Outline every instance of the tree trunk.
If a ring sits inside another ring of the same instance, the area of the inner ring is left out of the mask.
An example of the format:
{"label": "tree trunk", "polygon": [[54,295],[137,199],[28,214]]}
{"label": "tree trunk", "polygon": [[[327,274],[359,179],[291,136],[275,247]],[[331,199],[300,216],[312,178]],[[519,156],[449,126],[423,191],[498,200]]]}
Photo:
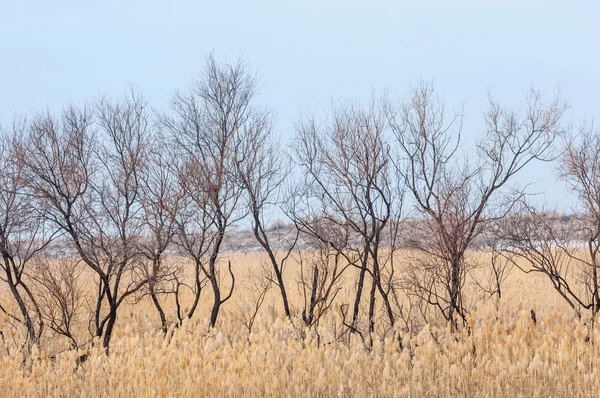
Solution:
{"label": "tree trunk", "polygon": [[150,289],[150,295],[161,320],[161,326],[164,334],[168,333],[167,332],[167,323],[165,314],[161,306],[153,286],[151,286]]}
{"label": "tree trunk", "polygon": [[111,305],[108,319],[103,334],[103,347],[108,355],[110,342],[117,317],[117,309],[115,305]]}
{"label": "tree trunk", "polygon": [[372,279],[372,283],[370,292],[369,309],[369,332],[371,335],[374,331],[375,319],[375,306],[377,287],[377,280],[375,276]]}
{"label": "tree trunk", "polygon": [[310,327],[312,325],[314,318],[314,310],[316,306],[318,285],[319,270],[316,264],[313,268],[313,279],[311,289],[310,304],[309,302],[308,315],[303,311],[303,319],[306,325]]}
{"label": "tree trunk", "polygon": [[219,312],[221,304],[222,304],[221,299],[220,288],[215,274],[213,274],[210,279],[213,290],[214,298],[213,306],[211,312],[210,321],[210,325],[213,329],[215,327]]}
{"label": "tree trunk", "polygon": [[376,278],[377,287],[382,298],[391,326],[393,326],[395,322],[395,318],[389,298],[388,294],[386,293],[381,284],[381,277],[378,265],[374,265],[374,274],[377,275]]}
{"label": "tree trunk", "polygon": [[459,260],[453,260],[451,266],[451,280],[450,299],[449,320],[451,323],[453,331],[458,329],[458,324],[455,318],[455,314],[461,315],[461,310],[459,306],[460,298],[460,264]]}
{"label": "tree trunk", "polygon": [[291,316],[288,299],[283,279],[282,274],[279,268],[275,262],[273,262],[274,269],[279,287],[282,300],[283,301],[284,311],[287,318],[290,318]]}
{"label": "tree trunk", "polygon": [[18,283],[13,276],[11,270],[11,259],[5,255],[4,257],[6,277],[11,293],[17,303],[27,330],[27,335],[26,342],[28,349],[31,349],[33,345],[39,343],[33,322],[29,313],[29,311],[21,294],[18,288]]}
{"label": "tree trunk", "polygon": [[254,233],[255,237],[259,243],[264,248],[268,255],[270,260],[277,279],[277,284],[278,284],[283,304],[285,315],[288,318],[292,317],[290,312],[289,303],[284,283],[280,266],[277,261],[269,243],[266,235],[263,230],[261,238],[260,221],[258,214],[254,212],[254,224],[255,222]]}
{"label": "tree trunk", "polygon": [[368,253],[365,253],[361,266],[361,270],[359,276],[357,284],[357,290],[355,298],[353,313],[351,334],[355,331],[355,330],[358,319],[360,308],[360,304],[365,277],[366,272],[368,263]]}

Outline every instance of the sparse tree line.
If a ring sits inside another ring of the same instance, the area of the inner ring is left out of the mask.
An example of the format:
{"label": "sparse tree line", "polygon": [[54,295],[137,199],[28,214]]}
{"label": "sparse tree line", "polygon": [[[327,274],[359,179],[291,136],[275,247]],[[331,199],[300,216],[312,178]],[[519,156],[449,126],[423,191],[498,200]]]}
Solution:
{"label": "sparse tree line", "polygon": [[[164,332],[197,315],[200,302],[210,301],[209,326],[216,326],[223,306],[233,295],[242,294],[252,307],[241,319],[250,332],[268,291],[275,289],[283,315],[304,327],[316,329],[326,313],[337,313],[340,340],[357,334],[369,345],[376,334],[413,332],[426,323],[441,319],[455,329],[465,327],[474,299],[465,295],[466,286],[474,282],[483,297],[501,299],[503,282],[514,265],[527,273],[543,273],[575,312],[595,319],[600,305],[598,266],[600,259],[600,131],[591,123],[574,133],[564,120],[567,106],[558,95],[548,100],[532,89],[518,108],[507,108],[490,97],[474,150],[467,150],[462,139],[462,113],[449,111],[430,83],[418,81],[404,101],[374,95],[367,104],[349,102],[333,104],[327,117],[303,115],[296,120],[293,141],[285,148],[275,127],[273,111],[257,103],[257,80],[243,60],[235,64],[218,63],[211,54],[201,75],[185,90],[174,93],[167,111],[152,110],[140,93],[132,89],[121,99],[102,98],[81,106],[69,105],[59,113],[44,111],[4,125],[0,145],[0,216],[1,288],[0,315],[16,329],[23,330],[25,353],[40,342],[45,333],[64,337],[74,349],[83,343],[73,331],[76,322],[85,322],[91,335],[108,350],[122,303],[150,299]],[[556,223],[556,210],[533,207],[515,178],[525,167],[556,160],[561,176],[579,199],[579,210],[570,223]],[[223,260],[223,240],[239,224],[249,225],[267,260],[246,287],[236,283],[236,264]],[[77,255],[61,258],[49,256],[45,248],[57,238],[67,240]],[[481,264],[468,253],[483,231],[494,231],[486,234],[489,263]],[[286,215],[295,232],[282,237],[269,225],[272,214]],[[352,279],[352,295],[342,294],[343,283]],[[300,292],[301,303],[290,301],[291,291]],[[169,254],[172,247],[177,248],[178,256]],[[283,277],[290,271],[297,279]]]}

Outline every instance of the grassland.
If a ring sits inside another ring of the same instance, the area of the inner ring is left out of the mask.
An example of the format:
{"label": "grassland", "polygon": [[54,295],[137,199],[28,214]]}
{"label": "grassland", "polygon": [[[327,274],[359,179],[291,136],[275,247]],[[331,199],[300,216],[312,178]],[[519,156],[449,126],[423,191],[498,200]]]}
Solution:
{"label": "grassland", "polygon": [[[381,333],[375,336],[372,349],[367,349],[357,335],[349,340],[338,340],[339,310],[334,305],[316,330],[306,330],[298,319],[288,320],[283,317],[276,288],[269,292],[251,333],[240,322],[244,312],[249,310],[249,298],[244,292],[263,259],[258,254],[236,255],[231,256],[238,278],[236,294],[225,305],[216,329],[210,329],[206,318],[211,298],[209,289],[204,293],[201,313],[178,328],[172,327],[166,337],[162,334],[157,316],[149,300],[127,303],[120,313],[108,357],[100,347],[88,344],[76,351],[64,349],[66,343],[55,337],[50,338],[27,359],[14,350],[19,337],[7,338],[0,350],[0,396],[47,396],[52,397],[93,396],[112,397],[179,396],[192,397],[215,396],[389,397],[501,397],[594,397],[600,390],[600,329],[591,330],[588,321],[577,318],[542,276],[528,275],[513,271],[506,282],[503,297],[497,307],[491,300],[475,300],[475,289],[471,294],[473,311],[468,321],[469,327],[455,334],[442,324],[429,325],[413,333]],[[299,312],[302,298],[296,287],[296,265],[290,264],[286,276],[295,314]],[[350,275],[338,300],[340,304],[350,298],[355,287]],[[83,354],[89,355],[84,363],[76,366],[77,358]],[[10,326],[5,318],[0,318],[0,331]],[[87,326],[81,321],[79,333],[85,335]],[[537,313],[537,323],[533,322],[530,315],[532,309]]]}

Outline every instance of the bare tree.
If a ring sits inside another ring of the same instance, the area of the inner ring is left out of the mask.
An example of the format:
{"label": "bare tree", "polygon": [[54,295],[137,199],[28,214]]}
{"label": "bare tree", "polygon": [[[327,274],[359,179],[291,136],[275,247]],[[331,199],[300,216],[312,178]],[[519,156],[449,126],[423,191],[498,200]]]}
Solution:
{"label": "bare tree", "polygon": [[238,301],[238,311],[237,316],[241,322],[246,328],[249,334],[251,333],[259,312],[265,301],[266,297],[272,286],[275,280],[270,264],[262,263],[260,272],[250,274],[247,282],[240,287],[245,300]]}
{"label": "bare tree", "polygon": [[207,60],[203,76],[192,84],[189,91],[175,94],[171,104],[172,114],[161,118],[161,126],[171,138],[179,161],[177,167],[181,188],[188,198],[179,218],[178,243],[185,253],[193,260],[195,271],[194,303],[188,314],[188,318],[193,314],[200,296],[203,275],[210,283],[214,297],[209,324],[214,327],[222,304],[231,297],[236,282],[229,263],[228,269],[231,280],[231,289],[225,294],[221,290],[220,259],[221,245],[229,227],[244,216],[239,207],[239,202],[243,191],[236,174],[236,152],[239,147],[239,132],[249,128],[253,111],[251,103],[256,91],[256,79],[249,73],[247,65],[241,60],[234,64],[219,64],[211,53]]}
{"label": "bare tree", "polygon": [[579,232],[585,239],[587,250],[587,256],[578,258],[586,267],[588,271],[586,279],[590,297],[592,314],[596,315],[600,309],[600,281],[599,277],[600,257],[600,129],[592,123],[583,126],[580,131],[579,137],[570,137],[567,143],[566,149],[562,158],[561,167],[562,177],[574,193],[576,193],[583,208],[584,213],[579,223],[580,227]]}
{"label": "bare tree", "polygon": [[279,289],[285,315],[288,319],[291,315],[289,302],[283,276],[284,266],[298,240],[299,231],[295,229],[294,237],[283,237],[276,231],[269,231],[268,219],[269,211],[280,203],[282,185],[290,170],[285,165],[279,149],[275,146],[277,137],[272,133],[272,122],[268,113],[256,110],[243,130],[240,131],[239,145],[235,160],[237,175],[244,190],[248,205],[254,236],[258,242],[267,254],[275,275],[275,283]]}
{"label": "bare tree", "polygon": [[[303,300],[302,320],[307,327],[318,326],[320,320],[332,307],[338,294],[342,290],[343,276],[346,269],[351,266],[346,260],[341,250],[332,249],[331,245],[318,238],[309,239],[308,251],[298,251],[299,270],[297,280],[299,292]],[[352,330],[352,325],[346,325],[348,330]],[[340,231],[332,229],[330,233],[336,233]],[[337,239],[331,236],[331,240]]]}
{"label": "bare tree", "polygon": [[592,123],[583,127],[578,136],[569,137],[560,164],[561,175],[572,191],[578,196],[579,204],[578,212],[566,218],[556,211],[538,210],[524,203],[514,221],[501,232],[506,257],[523,271],[529,273],[534,272],[546,275],[554,288],[568,304],[581,317],[583,309],[589,311],[594,322],[600,308],[600,283],[598,272],[600,257],[600,132]]}
{"label": "bare tree", "polygon": [[[212,215],[207,209],[209,205],[204,181],[198,177],[199,173],[197,163],[192,159],[185,159],[174,162],[179,189],[184,195],[176,217],[176,233],[174,237],[175,242],[185,256],[192,260],[194,280],[191,286],[186,282],[184,277],[175,275],[175,288],[174,292],[178,325],[186,319],[192,318],[199,304],[202,292],[207,283],[207,271],[206,267],[213,237],[213,229]],[[184,311],[181,304],[187,290],[191,291],[193,297],[191,306]]]}
{"label": "bare tree", "polygon": [[[475,282],[488,299],[494,298],[496,310],[499,310],[503,292],[503,286],[510,275],[512,270],[511,261],[508,260],[504,254],[504,250],[502,240],[498,238],[498,231],[494,231],[491,240],[487,245],[486,249],[490,252],[490,263],[488,267],[484,267],[484,278],[482,281],[475,278]],[[505,220],[500,220],[501,223],[505,223]],[[508,222],[510,223],[510,218]]]}
{"label": "bare tree", "polygon": [[96,106],[97,124],[92,123],[93,113],[88,109],[67,108],[59,118],[47,113],[38,115],[31,125],[27,145],[22,148],[20,158],[27,170],[29,183],[48,218],[69,236],[80,258],[96,275],[96,292],[93,306],[92,333],[102,339],[103,346],[107,351],[117,317],[117,311],[123,301],[143,287],[146,280],[137,280],[135,270],[139,265],[138,239],[141,233],[140,208],[140,177],[146,162],[148,129],[148,119],[145,100],[132,90],[123,101],[115,103],[105,99],[100,100]]}
{"label": "bare tree", "polygon": [[37,297],[41,315],[48,327],[55,333],[68,339],[72,348],[79,348],[75,327],[81,322],[82,311],[85,297],[84,285],[81,280],[82,270],[80,266],[80,260],[65,258],[56,258],[49,256],[45,256],[36,259],[28,275],[33,282],[33,289]]}
{"label": "bare tree", "polygon": [[26,186],[22,163],[18,161],[15,151],[15,144],[22,140],[26,124],[24,120],[14,120],[11,131],[3,131],[0,125],[0,210],[0,253],[1,257],[0,266],[0,279],[7,287],[18,308],[15,312],[0,302],[0,311],[13,321],[24,326],[26,331],[25,345],[26,355],[34,345],[39,345],[41,336],[45,326],[38,300],[30,284],[27,274],[35,257],[45,248],[55,235],[54,231],[49,229],[42,216],[32,201]]}
{"label": "bare tree", "polygon": [[[301,199],[290,200],[287,211],[301,232],[319,239],[344,255],[348,263],[354,265],[360,270],[357,282],[352,314],[351,329],[356,331],[366,275],[371,277],[368,316],[369,332],[373,332],[377,296],[381,297],[389,322],[392,326],[397,318],[390,301],[389,292],[382,283],[382,251],[391,249],[382,247],[384,240],[384,232],[391,218],[399,214],[398,208],[401,207],[402,190],[397,186],[392,172],[389,139],[390,132],[386,117],[387,100],[373,97],[366,108],[356,104],[333,107],[331,121],[321,124],[314,118],[303,119],[297,125],[297,138],[295,146],[295,159],[306,177],[297,193]],[[337,225],[340,229],[352,232],[343,249],[327,236],[320,233],[330,229],[318,227],[317,219],[327,224]]]}
{"label": "bare tree", "polygon": [[141,201],[142,207],[141,214],[143,222],[144,233],[139,246],[141,252],[145,260],[139,270],[140,274],[140,280],[146,280],[147,284],[140,292],[139,298],[149,296],[160,318],[163,332],[167,333],[168,325],[166,315],[160,300],[160,296],[167,296],[175,294],[178,282],[182,277],[182,265],[169,261],[168,256],[168,251],[174,243],[174,236],[177,231],[177,214],[184,195],[179,189],[176,177],[170,164],[169,152],[160,150],[163,143],[160,142],[159,137],[154,137],[155,144],[148,157],[148,164],[141,176]]}
{"label": "bare tree", "polygon": [[503,247],[500,253],[515,266],[525,273],[540,273],[546,275],[555,289],[574,311],[581,317],[581,309],[589,309],[594,311],[594,299],[593,282],[589,277],[591,269],[590,262],[584,258],[586,251],[581,249],[582,235],[576,233],[578,221],[572,220],[567,223],[561,221],[562,216],[555,211],[537,210],[523,203],[518,213],[513,216],[510,223],[506,223],[504,228],[498,231],[498,235],[502,237]]}
{"label": "bare tree", "polygon": [[437,307],[446,320],[457,328],[457,318],[465,319],[466,309],[462,292],[470,265],[465,254],[470,245],[490,221],[503,217],[523,193],[522,189],[509,195],[507,183],[514,180],[514,176],[532,161],[548,161],[556,157],[553,147],[555,139],[563,133],[564,129],[560,122],[567,106],[557,96],[548,103],[544,103],[540,94],[533,90],[529,91],[523,111],[505,109],[490,97],[488,110],[485,115],[486,132],[477,145],[476,161],[473,165],[464,157],[462,162],[460,150],[462,126],[462,115],[456,114],[448,121],[445,116],[445,104],[435,93],[431,85],[421,81],[415,87],[409,100],[390,113],[390,122],[395,132],[402,154],[398,165],[404,183],[411,193],[417,210],[423,217],[424,233],[411,239],[410,245],[422,255],[415,258],[417,275],[410,281],[414,292],[431,305]]}

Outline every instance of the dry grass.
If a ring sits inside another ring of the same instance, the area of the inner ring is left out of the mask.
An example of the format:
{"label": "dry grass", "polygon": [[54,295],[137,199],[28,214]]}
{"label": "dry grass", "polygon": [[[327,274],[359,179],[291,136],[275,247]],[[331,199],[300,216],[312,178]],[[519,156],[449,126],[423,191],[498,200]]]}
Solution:
{"label": "dry grass", "polygon": [[[211,300],[209,288],[205,294],[201,316],[171,330],[166,339],[160,332],[156,314],[149,303],[129,304],[122,309],[108,358],[100,348],[84,347],[79,353],[67,351],[51,359],[50,354],[60,346],[60,342],[51,341],[24,364],[19,353],[6,354],[11,342],[0,352],[0,395],[5,396],[259,396],[306,396],[315,397],[338,396],[396,396],[549,397],[597,396],[600,389],[599,358],[600,330],[591,331],[584,322],[577,319],[542,277],[513,272],[507,282],[504,296],[497,311],[491,303],[480,301],[469,320],[472,331],[454,334],[444,327],[427,326],[414,336],[403,335],[402,345],[389,334],[376,339],[372,350],[367,350],[359,339],[336,342],[337,309],[319,326],[318,335],[282,318],[276,289],[270,292],[251,335],[238,321],[246,299],[239,294],[226,304],[216,330],[210,330],[204,318]],[[248,274],[257,271],[261,256],[254,255],[234,255],[239,282],[248,283]],[[295,271],[292,264],[285,275],[296,310],[301,299],[295,285]],[[349,277],[341,303],[353,293],[353,281]],[[75,358],[83,352],[90,354],[88,360],[77,368]],[[537,325],[530,320],[530,308],[537,312]]]}

